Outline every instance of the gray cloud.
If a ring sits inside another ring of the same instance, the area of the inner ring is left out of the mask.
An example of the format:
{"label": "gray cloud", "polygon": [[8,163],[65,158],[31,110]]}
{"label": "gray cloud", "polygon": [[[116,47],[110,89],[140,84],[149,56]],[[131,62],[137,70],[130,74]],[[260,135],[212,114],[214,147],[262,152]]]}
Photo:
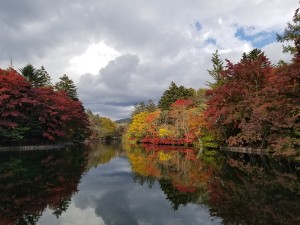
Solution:
{"label": "gray cloud", "polygon": [[[243,52],[252,48],[256,43],[235,37],[238,28],[244,28],[247,35],[256,36],[262,32],[271,33],[282,32],[287,22],[291,20],[295,9],[300,6],[296,0],[286,1],[282,0],[276,1],[255,0],[250,2],[245,0],[207,1],[192,0],[188,2],[180,0],[166,1],[131,1],[89,0],[85,1],[75,0],[70,1],[64,0],[43,1],[31,0],[14,1],[2,0],[0,4],[0,26],[1,30],[0,41],[0,67],[7,67],[11,57],[17,69],[30,62],[37,67],[44,65],[55,81],[63,74],[67,72],[72,58],[85,52],[90,45],[102,42],[118,51],[121,56],[110,63],[97,74],[67,74],[78,83],[79,92],[86,107],[100,113],[104,116],[115,118],[128,117],[131,103],[152,98],[157,101],[163,91],[167,88],[171,81],[194,88],[203,87],[206,80],[210,79],[206,70],[211,67],[210,63],[211,53],[219,49],[222,57],[237,61]],[[281,54],[281,47],[270,42],[264,48],[274,62],[279,58],[289,58]]]}

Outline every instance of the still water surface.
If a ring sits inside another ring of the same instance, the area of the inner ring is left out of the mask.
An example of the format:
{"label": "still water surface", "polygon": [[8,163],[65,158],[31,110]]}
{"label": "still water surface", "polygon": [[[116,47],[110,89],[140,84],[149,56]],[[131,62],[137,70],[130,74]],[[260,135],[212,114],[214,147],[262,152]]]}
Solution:
{"label": "still water surface", "polygon": [[236,154],[222,154],[211,151],[197,156],[189,149],[166,147],[105,145],[96,143],[80,147],[74,147],[63,150],[45,151],[21,153],[0,153],[0,225],[17,224],[71,225],[120,225],[133,225],[222,224],[300,224],[300,205],[299,166],[287,161],[267,159],[267,157]]}

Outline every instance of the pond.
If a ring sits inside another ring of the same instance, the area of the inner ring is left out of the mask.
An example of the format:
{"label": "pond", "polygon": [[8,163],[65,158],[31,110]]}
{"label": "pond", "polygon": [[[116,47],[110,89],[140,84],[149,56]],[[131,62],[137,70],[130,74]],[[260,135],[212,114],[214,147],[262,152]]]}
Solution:
{"label": "pond", "polygon": [[6,152],[0,154],[0,225],[16,224],[77,225],[85,224],[90,225],[135,225],[222,224],[300,224],[300,201],[299,164],[280,159],[271,159],[265,156],[248,155],[233,153],[222,153],[214,151],[209,151],[196,155],[192,149],[169,147],[108,145],[96,143],[78,147],[68,147],[62,150],[19,152]]}

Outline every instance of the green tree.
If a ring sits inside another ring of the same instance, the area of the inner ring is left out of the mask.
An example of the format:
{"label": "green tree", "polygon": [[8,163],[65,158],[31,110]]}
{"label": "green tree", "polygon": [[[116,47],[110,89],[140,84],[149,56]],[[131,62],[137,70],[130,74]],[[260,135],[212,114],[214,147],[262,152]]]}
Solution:
{"label": "green tree", "polygon": [[113,121],[106,117],[101,117],[99,118],[100,126],[100,136],[107,139],[107,138],[111,138],[114,137],[116,130],[116,125]]}
{"label": "green tree", "polygon": [[182,85],[178,87],[175,83],[175,82],[172,81],[169,87],[163,94],[158,103],[158,107],[163,110],[169,110],[170,107],[172,103],[179,99],[188,99],[192,97],[193,97],[193,91],[192,93],[191,89],[188,89],[183,86]]}
{"label": "green tree", "polygon": [[134,108],[131,113],[131,117],[133,117],[138,114],[142,112],[146,111],[146,107],[144,102],[139,102],[141,103],[136,103],[134,106]]}
{"label": "green tree", "polygon": [[78,100],[77,88],[76,87],[73,81],[65,74],[63,76],[59,78],[61,80],[55,84],[55,89],[58,90],[63,90],[67,92],[68,96],[72,98],[74,100]]}
{"label": "green tree", "polygon": [[42,65],[40,69],[38,69],[34,68],[31,64],[27,64],[26,66],[20,69],[19,69],[22,74],[26,79],[29,83],[31,83],[33,87],[44,87],[51,86],[51,82],[50,81],[51,79],[48,73]]}
{"label": "green tree", "polygon": [[38,87],[52,86],[51,85],[50,79],[51,81],[51,79],[48,73],[42,65],[41,68],[36,70],[36,80],[34,81],[33,86]]}
{"label": "green tree", "polygon": [[248,53],[246,53],[244,52],[242,56],[241,62],[252,60],[256,60],[265,53],[261,50],[256,48],[252,50]]}
{"label": "green tree", "polygon": [[157,108],[155,104],[152,99],[149,99],[146,103],[144,102],[136,103],[134,106],[134,108],[132,112],[131,113],[131,117],[133,117],[138,114],[142,112],[154,112],[156,109]]}
{"label": "green tree", "polygon": [[156,106],[152,99],[149,99],[147,102],[145,107],[147,112],[154,112],[156,110]]}
{"label": "green tree", "polygon": [[31,83],[35,78],[36,75],[35,74],[36,69],[34,68],[32,64],[28,64],[24,67],[19,69],[19,70],[21,73],[26,79],[28,81]]}
{"label": "green tree", "polygon": [[289,44],[285,45],[283,45],[283,52],[289,52],[292,54],[298,53],[297,52],[297,46],[300,45],[300,20],[299,7],[295,12],[293,18],[293,22],[288,22],[287,26],[285,29],[283,34],[281,35],[277,34],[277,40],[282,43],[285,42],[294,42],[294,46]]}
{"label": "green tree", "polygon": [[208,72],[214,80],[214,82],[207,82],[207,85],[211,88],[213,89],[217,87],[223,83],[223,79],[221,75],[221,73],[224,67],[223,66],[223,61],[219,58],[220,56],[218,52],[218,50],[216,50],[215,54],[214,52],[211,61],[213,64],[213,69],[211,70],[207,70]]}

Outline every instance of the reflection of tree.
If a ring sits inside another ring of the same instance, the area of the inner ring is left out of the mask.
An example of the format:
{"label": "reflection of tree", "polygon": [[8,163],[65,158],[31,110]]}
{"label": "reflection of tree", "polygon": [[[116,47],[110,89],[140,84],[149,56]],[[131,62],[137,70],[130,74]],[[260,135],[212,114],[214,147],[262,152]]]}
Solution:
{"label": "reflection of tree", "polygon": [[34,213],[30,215],[24,215],[20,218],[18,220],[16,224],[19,225],[32,225],[36,224],[36,223],[41,215],[41,213],[39,212],[35,213]]}
{"label": "reflection of tree", "polygon": [[183,206],[189,203],[194,203],[197,201],[199,193],[197,192],[181,192],[176,188],[173,185],[171,180],[163,179],[162,179],[158,181],[162,190],[165,194],[167,199],[170,201],[173,209],[176,210],[178,209],[180,205],[184,205]]}
{"label": "reflection of tree", "polygon": [[133,174],[133,178],[134,182],[138,183],[143,186],[146,183],[149,188],[152,188],[154,184],[156,179],[154,178],[156,177],[148,176],[144,176],[134,172]]}
{"label": "reflection of tree", "polygon": [[92,142],[92,141],[87,144],[88,151],[86,151],[87,165],[86,170],[88,170],[99,165],[107,163],[112,159],[118,156],[122,156],[124,155],[122,147],[118,144],[109,144],[111,145],[100,143],[102,142]]}
{"label": "reflection of tree", "polygon": [[193,203],[207,206],[212,216],[221,218],[223,224],[287,224],[300,224],[300,219],[299,215],[300,209],[300,198],[299,171],[294,163],[278,159],[273,159],[266,157],[237,154],[232,153],[225,155],[215,151],[210,151],[204,152],[196,159],[191,153],[189,149],[167,146],[162,147],[161,146],[127,147],[127,154],[134,172],[134,180],[141,184],[147,183],[150,187],[156,179],[159,183],[167,198],[171,203],[174,210],[178,209],[182,204]]}
{"label": "reflection of tree", "polygon": [[196,202],[200,199],[206,199],[207,192],[206,189],[207,184],[213,172],[212,167],[205,167],[201,160],[196,160],[196,155],[192,149],[183,148],[171,146],[164,146],[144,145],[145,149],[137,146],[131,148],[127,146],[127,155],[130,161],[132,169],[134,173],[134,180],[142,185],[146,182],[150,188],[153,184],[155,179],[157,179],[162,189],[165,193],[167,198],[171,203],[174,210],[177,210],[180,205],[184,205],[190,202]]}
{"label": "reflection of tree", "polygon": [[223,165],[222,171],[219,174],[220,177],[212,179],[209,188],[209,205],[211,214],[223,218],[223,224],[300,224],[300,219],[299,215],[300,209],[300,194],[299,178],[294,169],[294,165],[288,162],[271,160],[267,158],[251,157],[239,157],[230,156],[227,163]]}
{"label": "reflection of tree", "polygon": [[85,167],[83,150],[78,149],[42,152],[12,153],[5,153],[0,158],[0,224],[35,224],[45,209],[49,207],[57,217],[63,213],[68,208],[71,197],[77,190],[77,186]]}

